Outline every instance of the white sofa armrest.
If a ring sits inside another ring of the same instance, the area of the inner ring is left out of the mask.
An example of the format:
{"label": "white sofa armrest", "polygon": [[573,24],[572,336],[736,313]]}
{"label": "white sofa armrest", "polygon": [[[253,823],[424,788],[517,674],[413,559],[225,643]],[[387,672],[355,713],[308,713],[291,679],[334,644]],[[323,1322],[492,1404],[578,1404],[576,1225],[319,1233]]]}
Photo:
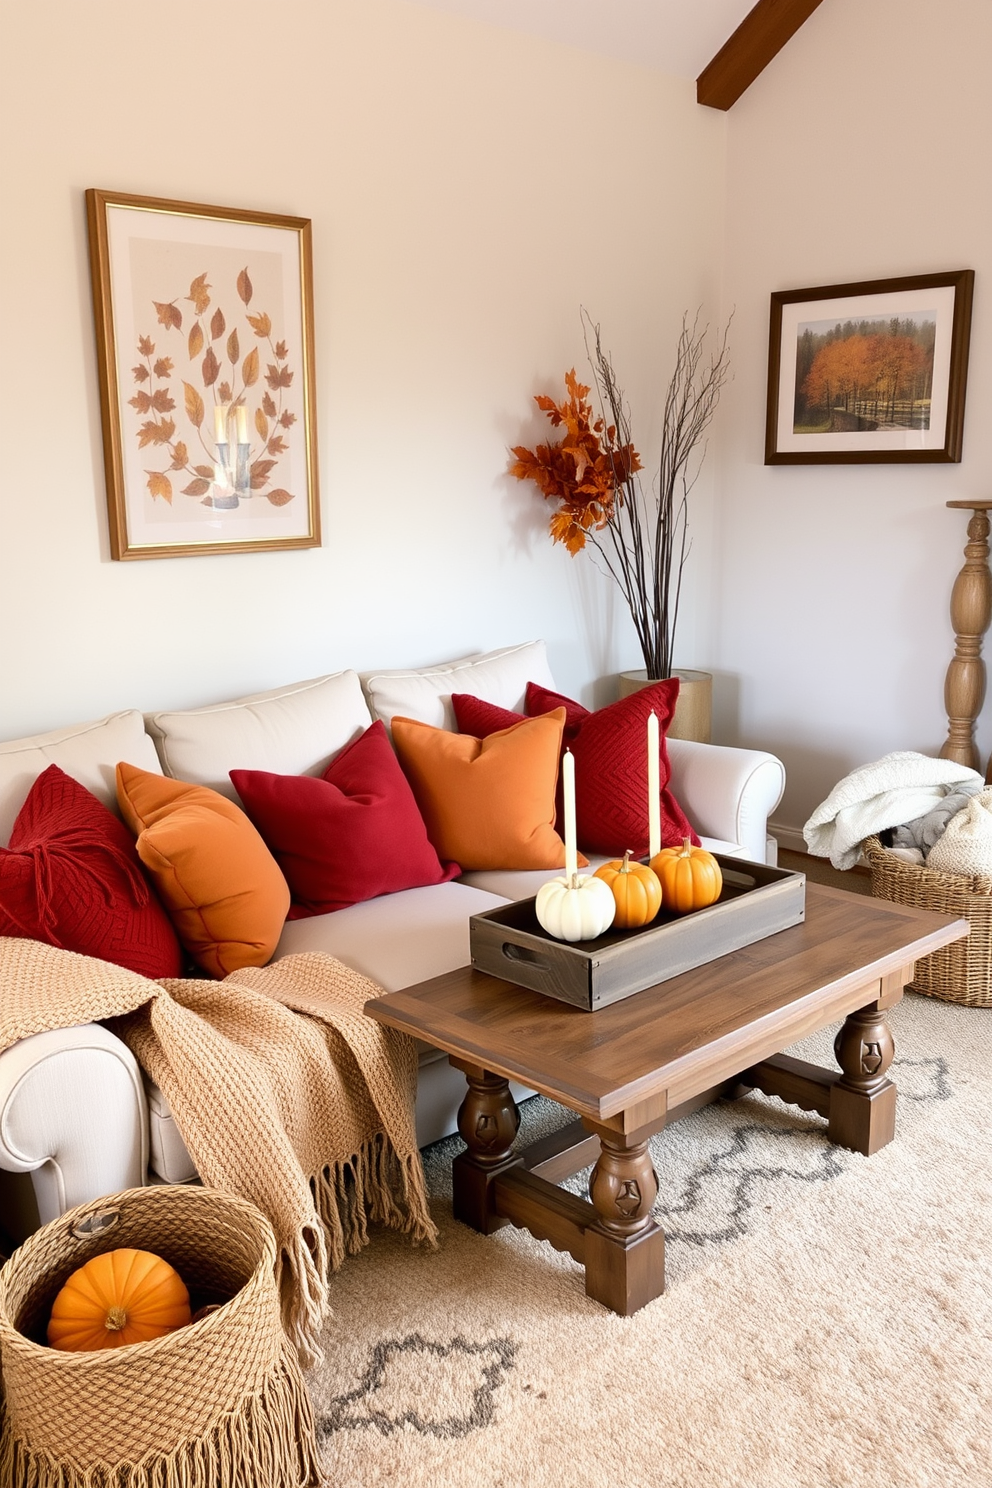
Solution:
{"label": "white sofa armrest", "polygon": [[102,1025],[88,1024],[24,1038],[0,1055],[0,1168],[15,1172],[30,1172],[42,1224],[55,1219],[67,1209],[107,1194],[146,1184],[148,1159],[148,1115],[140,1070],[129,1049]]}
{"label": "white sofa armrest", "polygon": [[766,862],[768,817],[781,800],[785,785],[785,768],[779,759],[768,752],[668,738],[666,742],[671,766],[670,789],[700,835],[739,844],[743,855],[751,861]]}

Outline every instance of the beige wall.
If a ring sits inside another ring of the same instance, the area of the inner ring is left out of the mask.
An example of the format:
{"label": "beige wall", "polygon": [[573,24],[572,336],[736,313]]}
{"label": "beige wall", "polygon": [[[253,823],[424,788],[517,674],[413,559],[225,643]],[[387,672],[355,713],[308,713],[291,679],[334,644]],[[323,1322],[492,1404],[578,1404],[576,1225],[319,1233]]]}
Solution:
{"label": "beige wall", "polygon": [[[131,707],[198,704],[348,665],[416,664],[542,635],[561,686],[605,702],[605,677],[639,660],[627,620],[590,566],[550,547],[539,498],[504,475],[507,445],[541,432],[528,400],[583,357],[579,304],[601,319],[648,449],[655,425],[648,392],[663,385],[682,308],[720,300],[726,119],[695,107],[692,84],[388,0],[244,0],[230,7],[180,0],[163,9],[121,0],[42,0],[5,9],[0,275],[2,465],[0,469],[0,738]],[[313,551],[115,563],[109,557],[83,198],[87,186],[310,216],[314,232],[318,417],[324,547]],[[706,662],[712,649],[709,473],[696,499],[697,539],[681,637],[683,663]]]}
{"label": "beige wall", "polygon": [[[719,669],[726,677],[720,692],[724,736],[776,750],[787,763],[788,791],[778,814],[779,826],[796,832],[836,781],[855,766],[901,748],[937,753],[946,736],[942,681],[954,647],[947,606],[966,537],[967,514],[945,510],[945,501],[991,495],[992,435],[989,424],[992,255],[992,95],[987,80],[992,47],[992,7],[984,0],[828,0],[729,114],[727,297],[735,306],[735,381],[725,405],[721,444]],[[967,267],[977,271],[963,460],[960,464],[767,467],[762,462],[770,291]],[[984,759],[992,745],[992,719],[987,709],[978,734]]]}
{"label": "beige wall", "polygon": [[[347,665],[414,664],[543,634],[559,684],[591,701],[606,701],[613,672],[639,660],[625,613],[589,565],[550,548],[538,497],[504,476],[507,445],[542,433],[528,400],[583,357],[577,307],[585,303],[602,322],[648,452],[658,429],[651,394],[664,385],[681,310],[703,303],[714,318],[734,305],[734,374],[693,503],[694,543],[676,660],[716,669],[719,737],[777,750],[790,777],[778,824],[787,838],[846,770],[900,747],[936,752],[946,734],[941,685],[953,643],[946,609],[964,538],[964,520],[945,501],[989,494],[990,307],[992,103],[983,68],[992,50],[992,10],[985,0],[829,0],[727,116],[695,107],[692,84],[391,0],[247,0],[229,13],[184,0],[162,15],[124,0],[49,0],[5,14],[0,325],[2,329],[0,512],[0,738],[125,707],[195,704]],[[88,186],[296,213],[313,218],[323,545],[321,550],[119,564],[109,559],[83,203]],[[964,266],[978,271],[963,463],[958,465],[770,468],[762,464],[769,291]]]}

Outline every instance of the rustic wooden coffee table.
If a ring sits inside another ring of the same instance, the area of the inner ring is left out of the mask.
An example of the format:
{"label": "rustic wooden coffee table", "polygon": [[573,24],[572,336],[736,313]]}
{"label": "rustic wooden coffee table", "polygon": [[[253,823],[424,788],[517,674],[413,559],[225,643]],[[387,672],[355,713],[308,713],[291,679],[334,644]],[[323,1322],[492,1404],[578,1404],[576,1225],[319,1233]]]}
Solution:
{"label": "rustic wooden coffee table", "polygon": [[[893,1139],[897,1090],[886,1075],[895,1051],[885,1012],[900,1000],[916,959],[969,933],[967,921],[808,883],[805,922],[597,1011],[586,1011],[466,967],[365,1004],[372,1018],[444,1049],[469,1082],[458,1125],[468,1149],[454,1160],[454,1216],[485,1234],[510,1221],[584,1264],[586,1293],[623,1316],[634,1313],[664,1290],[664,1233],[650,1214],[659,1190],[647,1143],[665,1125],[713,1100],[757,1089],[826,1118],[828,1139],[869,1156]],[[510,1077],[577,1112],[578,1121],[525,1151],[513,1151],[520,1118],[508,1087]],[[834,1046],[840,1070],[830,1071],[778,1052],[827,1024],[844,1019]],[[594,1162],[588,1202],[557,1186],[557,1182]]]}

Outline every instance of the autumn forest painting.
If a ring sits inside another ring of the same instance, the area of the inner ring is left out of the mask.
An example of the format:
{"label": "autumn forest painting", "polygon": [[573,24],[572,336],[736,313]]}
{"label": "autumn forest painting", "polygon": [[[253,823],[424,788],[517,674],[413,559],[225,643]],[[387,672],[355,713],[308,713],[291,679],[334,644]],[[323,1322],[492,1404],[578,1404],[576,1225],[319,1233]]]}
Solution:
{"label": "autumn forest painting", "polygon": [[895,430],[929,430],[937,317],[935,310],[921,310],[905,315],[871,315],[852,320],[821,320],[800,323],[797,329],[795,397],[793,433],[803,435]]}

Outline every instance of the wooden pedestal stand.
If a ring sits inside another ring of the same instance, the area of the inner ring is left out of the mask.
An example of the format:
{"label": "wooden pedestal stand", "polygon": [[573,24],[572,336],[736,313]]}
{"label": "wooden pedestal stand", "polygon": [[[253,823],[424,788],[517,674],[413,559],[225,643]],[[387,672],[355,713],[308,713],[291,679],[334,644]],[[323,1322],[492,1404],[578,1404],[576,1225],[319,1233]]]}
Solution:
{"label": "wooden pedestal stand", "polygon": [[992,619],[992,575],[988,565],[990,522],[987,512],[992,508],[992,500],[947,501],[948,508],[969,510],[973,513],[968,526],[968,542],[964,550],[966,560],[953,585],[950,606],[951,621],[955,631],[955,654],[946,673],[944,694],[949,730],[939,755],[980,771],[981,765],[975,738],[975,724],[984,700],[986,688],[986,665],[981,655],[982,641]]}

